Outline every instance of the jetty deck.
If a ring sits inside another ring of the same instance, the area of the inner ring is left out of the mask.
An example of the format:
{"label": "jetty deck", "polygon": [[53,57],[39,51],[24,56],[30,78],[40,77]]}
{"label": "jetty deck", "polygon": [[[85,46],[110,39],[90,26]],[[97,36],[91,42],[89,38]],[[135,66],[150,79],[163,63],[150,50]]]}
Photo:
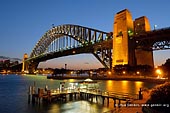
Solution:
{"label": "jetty deck", "polygon": [[[123,101],[127,104],[131,103],[132,101],[141,99],[140,95],[138,94],[134,94],[118,92],[104,91],[103,91],[99,89],[71,89],[63,90],[53,89],[45,91],[43,88],[38,88],[38,93],[29,93],[28,100],[29,102],[32,101],[32,103],[36,103],[45,102],[43,101],[50,103],[50,102],[59,101],[64,101],[79,100],[85,100],[98,103],[103,104],[107,104],[108,107],[109,105],[109,101],[111,98],[114,102],[114,107],[120,107],[121,101]],[[99,103],[99,100],[102,100],[102,102],[100,101]],[[119,101],[118,102],[118,103],[115,102]],[[105,101],[106,100],[108,101]]]}

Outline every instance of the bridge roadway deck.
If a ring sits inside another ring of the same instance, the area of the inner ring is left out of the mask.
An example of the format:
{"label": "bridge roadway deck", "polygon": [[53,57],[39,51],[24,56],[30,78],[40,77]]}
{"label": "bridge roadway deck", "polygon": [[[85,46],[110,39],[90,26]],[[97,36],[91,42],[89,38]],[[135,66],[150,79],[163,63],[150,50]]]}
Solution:
{"label": "bridge roadway deck", "polygon": [[[93,102],[95,99],[97,103],[101,103],[99,102],[98,101],[100,97],[102,100],[102,102],[103,106],[106,98],[107,100],[107,106],[109,106],[109,99],[113,99],[114,103],[114,107],[118,106],[119,107],[120,107],[121,101],[125,101],[127,104],[133,101],[133,100],[137,100],[139,99],[139,95],[137,94],[124,93],[120,92],[102,91],[98,89],[88,89],[66,90],[62,90],[64,91],[58,90],[54,90],[56,89],[44,91],[44,89],[40,88],[38,88],[38,93],[30,94],[29,95],[28,99],[30,103],[31,96],[32,98],[32,102],[40,102],[41,100],[44,101],[51,102],[57,100],[57,101],[78,100],[85,100]],[[118,104],[116,104],[116,100],[118,100]]]}

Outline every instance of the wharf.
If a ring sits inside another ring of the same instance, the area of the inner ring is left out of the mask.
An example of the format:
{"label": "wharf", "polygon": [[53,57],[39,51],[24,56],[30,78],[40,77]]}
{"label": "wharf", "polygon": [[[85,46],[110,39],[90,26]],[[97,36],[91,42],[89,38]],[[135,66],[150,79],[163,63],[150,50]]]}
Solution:
{"label": "wharf", "polygon": [[[96,102],[96,103],[105,105],[109,106],[109,101],[111,98],[114,102],[113,106],[116,107],[121,107],[121,101],[125,101],[123,102],[126,103],[126,106],[135,100],[143,99],[142,98],[141,94],[136,94],[124,93],[118,92],[102,91],[98,89],[78,89],[70,90],[72,89],[64,90],[58,90],[52,89],[54,90],[48,90],[46,91],[42,88],[38,88],[38,93],[29,93],[28,98],[28,102],[32,101],[32,103],[36,103],[45,102],[49,103],[57,101],[63,101],[65,102],[75,100],[73,101],[80,100],[86,100],[92,102]],[[119,103],[116,103],[117,102]]]}

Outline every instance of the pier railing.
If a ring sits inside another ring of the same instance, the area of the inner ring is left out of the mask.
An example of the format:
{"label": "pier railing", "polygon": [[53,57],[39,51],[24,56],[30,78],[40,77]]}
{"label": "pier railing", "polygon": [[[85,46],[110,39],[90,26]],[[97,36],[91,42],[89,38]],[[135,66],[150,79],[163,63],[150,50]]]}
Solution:
{"label": "pier railing", "polygon": [[93,89],[87,90],[89,89],[82,89],[84,90],[80,90],[80,92],[84,92],[97,95],[109,97],[121,98],[124,99],[122,98],[127,99],[131,99],[135,100],[139,99],[139,95],[137,94],[128,93],[120,92],[106,91],[105,90]]}
{"label": "pier railing", "polygon": [[101,94],[103,95],[113,97],[124,98],[135,99],[133,100],[139,99],[139,95],[137,94],[128,93],[120,92],[106,91],[105,91]]}
{"label": "pier railing", "polygon": [[67,95],[72,95],[70,96],[80,94],[81,96],[81,93],[89,95],[94,95],[91,97],[101,96],[99,97],[105,98],[109,98],[115,100],[120,100],[128,102],[132,102],[131,101],[139,99],[139,95],[137,94],[128,93],[118,92],[108,91],[97,89],[91,89],[93,88],[87,89],[79,89],[81,88],[73,89],[67,89],[69,88],[61,90],[57,89],[46,90],[46,91],[42,88],[38,88],[38,93],[36,94],[37,93],[33,94],[31,94],[29,92],[29,99],[31,95],[33,96],[31,97],[36,98],[40,100],[42,98],[46,98],[50,99],[51,102],[51,98],[55,97],[56,98],[57,98],[64,95],[66,96]]}

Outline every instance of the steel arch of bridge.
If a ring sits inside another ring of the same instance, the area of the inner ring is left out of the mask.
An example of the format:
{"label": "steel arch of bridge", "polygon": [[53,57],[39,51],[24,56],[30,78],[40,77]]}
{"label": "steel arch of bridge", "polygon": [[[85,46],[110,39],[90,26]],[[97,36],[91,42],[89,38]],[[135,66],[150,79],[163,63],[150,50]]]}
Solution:
{"label": "steel arch of bridge", "polygon": [[73,51],[77,50],[76,54],[83,53],[92,53],[106,68],[110,68],[112,67],[111,65],[112,43],[112,34],[98,30],[81,26],[77,25],[73,25],[68,24],[64,25],[56,26],[49,30],[42,36],[33,49],[28,60],[29,61],[33,62],[37,62],[54,58],[65,56],[69,55],[74,54]]}

